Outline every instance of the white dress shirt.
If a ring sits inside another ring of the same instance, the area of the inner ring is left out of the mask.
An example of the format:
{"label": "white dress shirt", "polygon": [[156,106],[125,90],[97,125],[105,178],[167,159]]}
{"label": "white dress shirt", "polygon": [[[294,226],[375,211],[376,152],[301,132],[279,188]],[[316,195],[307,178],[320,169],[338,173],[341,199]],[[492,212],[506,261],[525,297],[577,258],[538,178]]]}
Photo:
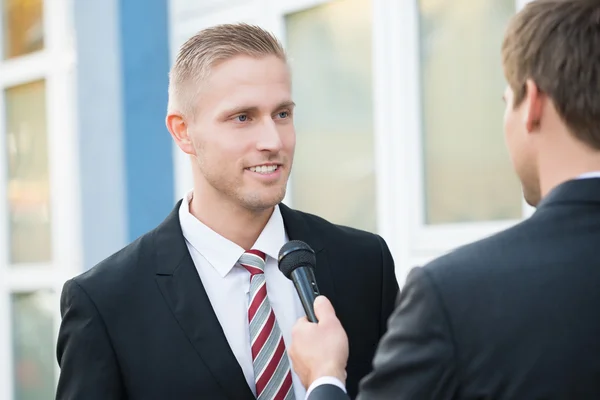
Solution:
{"label": "white dress shirt", "polygon": [[[179,212],[181,228],[189,251],[228,343],[236,358],[252,391],[256,395],[247,310],[249,301],[250,273],[242,267],[236,264],[239,258],[244,252],[243,248],[215,232],[192,215],[189,210],[189,203],[192,197],[191,191],[182,202]],[[283,336],[286,348],[291,345],[291,330],[296,321],[305,314],[293,283],[278,270],[277,258],[280,248],[288,241],[279,207],[276,206],[273,214],[252,248],[264,252],[267,256],[264,274],[267,287],[267,294]],[[292,376],[295,398],[299,400],[305,397],[306,392],[299,378],[292,369]]]}

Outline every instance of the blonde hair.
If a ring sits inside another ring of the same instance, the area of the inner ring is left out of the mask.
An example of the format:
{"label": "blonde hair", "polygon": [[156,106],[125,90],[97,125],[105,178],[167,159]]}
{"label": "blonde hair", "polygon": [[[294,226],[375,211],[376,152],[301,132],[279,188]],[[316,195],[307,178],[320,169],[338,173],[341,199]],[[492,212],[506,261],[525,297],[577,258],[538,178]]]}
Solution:
{"label": "blonde hair", "polygon": [[168,111],[181,113],[187,116],[193,117],[196,102],[202,81],[207,78],[212,67],[221,62],[239,55],[243,55],[258,58],[273,55],[287,63],[285,52],[281,44],[275,36],[267,31],[257,26],[244,23],[236,24],[223,24],[210,27],[199,32],[184,43],[181,47],[169,74],[169,85],[168,94],[169,98]]}

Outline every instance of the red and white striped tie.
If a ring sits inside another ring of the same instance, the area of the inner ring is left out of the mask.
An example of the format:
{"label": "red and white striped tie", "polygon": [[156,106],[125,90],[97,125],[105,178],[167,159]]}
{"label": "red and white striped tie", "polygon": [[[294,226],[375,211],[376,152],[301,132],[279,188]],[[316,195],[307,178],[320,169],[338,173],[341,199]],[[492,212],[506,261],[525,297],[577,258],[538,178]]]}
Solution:
{"label": "red and white striped tie", "polygon": [[295,400],[291,372],[283,338],[267,296],[265,276],[264,277],[265,253],[255,250],[248,250],[240,257],[239,263],[250,272],[250,298],[248,310],[248,317],[250,329],[251,348],[256,386],[257,400]]}

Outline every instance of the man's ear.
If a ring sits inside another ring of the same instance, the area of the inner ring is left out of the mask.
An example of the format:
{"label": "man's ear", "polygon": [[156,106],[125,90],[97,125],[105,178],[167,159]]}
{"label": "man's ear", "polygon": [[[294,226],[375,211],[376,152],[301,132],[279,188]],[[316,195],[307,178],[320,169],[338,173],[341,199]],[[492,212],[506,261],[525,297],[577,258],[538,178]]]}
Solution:
{"label": "man's ear", "polygon": [[196,155],[195,150],[189,135],[188,129],[188,125],[183,115],[179,113],[173,112],[169,112],[166,118],[166,126],[174,140],[180,149],[185,153],[189,155]]}
{"label": "man's ear", "polygon": [[529,79],[525,83],[526,91],[524,102],[525,111],[524,120],[528,134],[534,131],[538,128],[540,123],[545,99],[545,95],[541,92],[536,84],[533,80]]}

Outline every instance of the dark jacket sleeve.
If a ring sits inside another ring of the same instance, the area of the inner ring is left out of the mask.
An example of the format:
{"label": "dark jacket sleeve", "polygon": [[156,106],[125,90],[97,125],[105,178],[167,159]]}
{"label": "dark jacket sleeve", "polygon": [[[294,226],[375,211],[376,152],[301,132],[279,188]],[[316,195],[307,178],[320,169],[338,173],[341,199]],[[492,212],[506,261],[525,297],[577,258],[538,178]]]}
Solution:
{"label": "dark jacket sleeve", "polygon": [[85,400],[124,399],[125,395],[116,358],[103,321],[91,299],[77,282],[70,280],[65,283],[62,291],[60,304],[62,320],[58,335],[57,350],[58,363],[61,369],[56,396],[56,400],[87,399]]}
{"label": "dark jacket sleeve", "polygon": [[349,398],[343,390],[336,386],[328,384],[324,384],[316,387],[310,394],[307,400],[349,400]]}
{"label": "dark jacket sleeve", "polygon": [[434,399],[438,400],[453,399],[458,387],[455,367],[455,352],[451,330],[437,291],[427,272],[421,268],[415,268],[410,272],[399,298],[398,305],[389,321],[388,330],[380,343],[374,359],[374,370],[361,382],[358,399],[362,400],[389,399]]}

